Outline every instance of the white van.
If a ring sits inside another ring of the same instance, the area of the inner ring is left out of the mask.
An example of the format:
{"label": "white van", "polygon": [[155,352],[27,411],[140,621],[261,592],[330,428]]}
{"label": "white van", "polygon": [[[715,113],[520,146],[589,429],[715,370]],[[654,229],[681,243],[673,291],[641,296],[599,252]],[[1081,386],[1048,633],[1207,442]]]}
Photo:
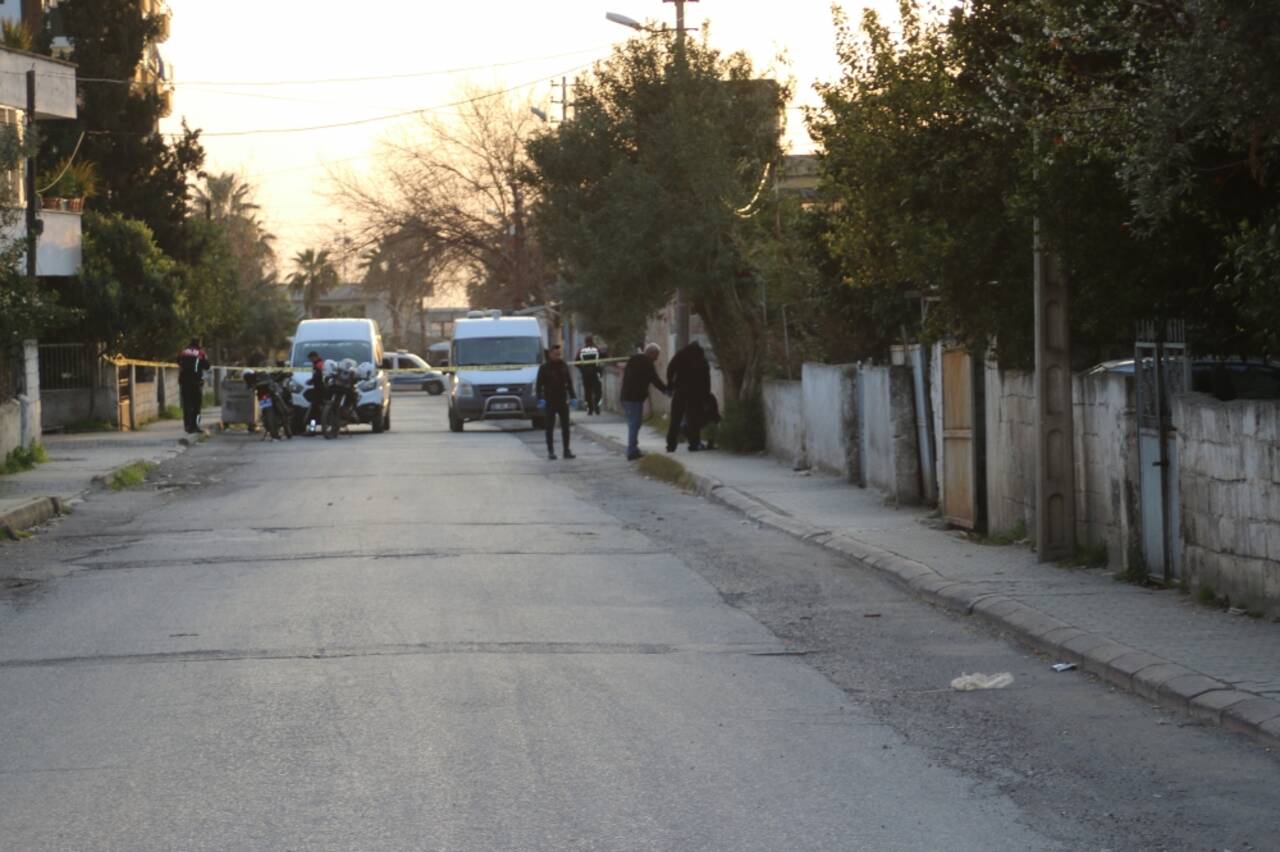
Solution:
{"label": "white van", "polygon": [[[538,369],[544,359],[546,339],[542,326],[535,317],[502,317],[499,311],[489,312],[471,311],[467,318],[455,320],[449,359],[456,371],[449,398],[448,418],[451,431],[461,432],[466,421],[530,419],[536,428],[541,426],[543,418],[536,406],[535,382]],[[471,369],[494,365],[518,365],[509,370]]]}
{"label": "white van", "polygon": [[293,339],[289,368],[294,369],[294,415],[292,424],[295,434],[301,434],[309,404],[301,396],[312,374],[312,365],[307,356],[312,350],[327,360],[340,361],[349,357],[359,364],[371,363],[376,373],[358,384],[359,398],[357,409],[360,421],[371,425],[375,434],[390,429],[391,399],[389,376],[383,369],[384,354],[382,340],[377,322],[366,318],[335,318],[331,319],[307,319],[300,321]]}

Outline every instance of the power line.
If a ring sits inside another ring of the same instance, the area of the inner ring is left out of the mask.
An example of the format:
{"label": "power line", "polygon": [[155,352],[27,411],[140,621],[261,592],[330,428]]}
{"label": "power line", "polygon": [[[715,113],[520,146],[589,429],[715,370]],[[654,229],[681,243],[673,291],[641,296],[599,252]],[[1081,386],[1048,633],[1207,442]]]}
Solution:
{"label": "power line", "polygon": [[[217,138],[298,133],[343,128],[391,120],[429,112],[463,106],[511,93],[542,82],[546,75],[541,75],[536,79],[502,90],[491,92],[454,102],[359,119],[318,125],[284,128],[265,128],[231,131],[200,132],[201,138]],[[91,130],[88,135],[151,135],[151,132]],[[585,64],[556,73],[552,76],[564,75],[589,67]],[[163,132],[163,136],[180,137],[184,134]]]}

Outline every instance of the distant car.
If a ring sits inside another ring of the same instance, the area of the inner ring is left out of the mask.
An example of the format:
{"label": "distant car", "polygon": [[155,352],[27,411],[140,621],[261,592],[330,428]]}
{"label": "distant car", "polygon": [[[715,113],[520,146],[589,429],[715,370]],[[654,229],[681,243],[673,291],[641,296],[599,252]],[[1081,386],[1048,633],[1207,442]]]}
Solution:
{"label": "distant car", "polygon": [[395,370],[409,370],[413,372],[394,372],[390,374],[392,386],[404,388],[420,388],[433,395],[441,395],[448,385],[444,374],[431,368],[431,365],[416,354],[401,351],[385,353],[384,368]]}
{"label": "distant car", "polygon": [[[1191,360],[1192,391],[1214,395],[1221,399],[1280,399],[1280,365],[1263,361],[1203,358]],[[1091,373],[1110,372],[1129,374],[1134,373],[1134,359],[1122,359],[1102,363],[1091,369]]]}

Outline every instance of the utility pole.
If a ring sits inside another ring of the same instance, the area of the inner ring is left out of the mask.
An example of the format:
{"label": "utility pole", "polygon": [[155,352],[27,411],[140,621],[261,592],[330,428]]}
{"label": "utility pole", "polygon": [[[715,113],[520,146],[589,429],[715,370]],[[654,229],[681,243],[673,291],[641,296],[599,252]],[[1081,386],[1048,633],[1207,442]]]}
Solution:
{"label": "utility pole", "polygon": [[1036,467],[1036,539],[1039,562],[1056,561],[1073,557],[1075,550],[1075,508],[1072,389],[1069,316],[1069,287],[1056,246],[1046,245],[1041,233],[1041,221],[1037,215],[1034,225],[1035,376],[1037,444]]}
{"label": "utility pole", "polygon": [[36,170],[37,166],[34,143],[35,138],[36,86],[36,73],[33,67],[26,72],[26,106],[25,141],[29,150],[26,166],[25,181],[26,207],[26,263],[28,276],[35,278],[38,270],[37,257],[37,243],[40,226],[37,210]]}
{"label": "utility pole", "polygon": [[[675,126],[678,134],[682,125],[684,113],[684,102],[683,93],[686,75],[686,56],[684,7],[686,2],[697,2],[697,0],[664,0],[664,2],[674,2],[676,9],[676,30],[675,45],[676,75],[674,93],[674,101],[677,112]],[[675,317],[675,350],[679,350],[688,345],[690,337],[690,314],[689,305],[683,288],[677,288],[674,307]],[[677,150],[680,151],[680,141],[677,137]]]}

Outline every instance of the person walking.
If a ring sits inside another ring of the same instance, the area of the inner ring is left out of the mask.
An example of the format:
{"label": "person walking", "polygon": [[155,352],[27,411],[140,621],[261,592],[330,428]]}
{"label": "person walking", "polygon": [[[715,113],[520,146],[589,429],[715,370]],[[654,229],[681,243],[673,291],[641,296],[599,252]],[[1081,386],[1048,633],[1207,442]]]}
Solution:
{"label": "person walking", "polygon": [[701,440],[701,428],[710,392],[710,365],[701,346],[697,341],[693,341],[674,355],[667,367],[667,381],[673,392],[666,446],[667,452],[675,452],[682,426],[688,439],[689,451],[698,451],[704,449]]}
{"label": "person walking", "polygon": [[185,433],[192,434],[201,432],[199,417],[203,403],[203,395],[204,373],[211,367],[198,339],[193,338],[178,358],[180,399],[183,415]]}
{"label": "person walking", "polygon": [[554,430],[556,418],[560,417],[563,453],[564,459],[576,458],[570,449],[570,431],[569,412],[570,400],[576,408],[577,401],[569,368],[562,358],[562,347],[558,344],[553,344],[548,351],[548,360],[539,367],[535,384],[535,394],[544,413],[545,433],[549,460],[557,459],[554,449]]}
{"label": "person walking", "polygon": [[650,385],[665,393],[669,390],[659,377],[654,365],[661,352],[657,344],[651,342],[645,346],[643,352],[634,354],[626,363],[623,374],[621,393],[621,404],[628,424],[627,460],[634,460],[643,456],[638,447],[638,437],[643,415],[644,405],[648,398]]}
{"label": "person walking", "polygon": [[599,415],[602,393],[601,368],[598,362],[600,358],[600,351],[595,345],[593,336],[588,335],[575,357],[582,380],[586,407],[588,416]]}

